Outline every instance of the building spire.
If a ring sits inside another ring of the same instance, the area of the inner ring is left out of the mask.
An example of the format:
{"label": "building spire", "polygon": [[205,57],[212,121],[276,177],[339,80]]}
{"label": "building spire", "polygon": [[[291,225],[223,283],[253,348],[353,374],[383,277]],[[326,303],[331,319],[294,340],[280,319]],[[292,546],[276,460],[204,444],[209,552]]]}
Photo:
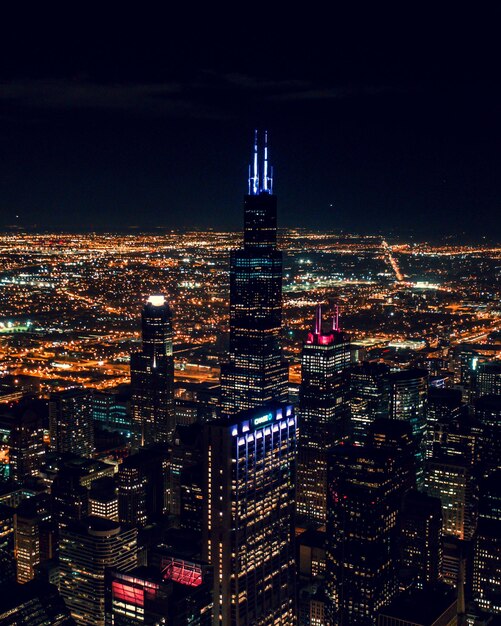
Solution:
{"label": "building spire", "polygon": [[273,167],[269,166],[268,157],[268,134],[265,130],[264,137],[263,164],[261,172],[259,159],[258,140],[258,131],[254,130],[254,137],[253,160],[251,167],[249,165],[248,191],[249,195],[258,195],[262,193],[272,194],[273,190]]}
{"label": "building spire", "polygon": [[315,322],[315,327],[314,334],[316,335],[320,335],[322,330],[322,305],[318,304],[316,309]]}
{"label": "building spire", "polygon": [[333,321],[333,325],[332,327],[334,331],[338,331],[340,330],[339,323],[339,308],[338,304],[335,304],[334,307]]}

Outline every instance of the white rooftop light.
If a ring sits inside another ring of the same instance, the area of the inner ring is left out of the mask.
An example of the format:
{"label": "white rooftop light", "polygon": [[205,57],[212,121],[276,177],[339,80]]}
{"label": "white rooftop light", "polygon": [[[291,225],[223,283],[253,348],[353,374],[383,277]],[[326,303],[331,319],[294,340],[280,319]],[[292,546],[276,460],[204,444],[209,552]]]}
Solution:
{"label": "white rooftop light", "polygon": [[165,297],[162,295],[150,295],[148,299],[148,303],[152,304],[154,306],[163,306],[165,303]]}

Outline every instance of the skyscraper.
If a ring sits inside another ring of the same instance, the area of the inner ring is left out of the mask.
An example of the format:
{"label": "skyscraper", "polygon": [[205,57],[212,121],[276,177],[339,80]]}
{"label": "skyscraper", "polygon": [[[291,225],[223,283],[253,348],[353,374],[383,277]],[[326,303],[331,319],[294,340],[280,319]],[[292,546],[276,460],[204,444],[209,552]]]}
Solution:
{"label": "skyscraper", "polygon": [[118,523],[98,517],[88,517],[85,523],[75,523],[61,529],[60,544],[60,558],[61,570],[60,591],[77,624],[84,626],[104,626],[105,618],[105,568],[114,567],[127,571],[137,566],[137,529],[133,528],[121,527]]}
{"label": "skyscraper", "polygon": [[329,598],[329,618],[326,624],[372,626],[378,611],[395,597],[397,590],[396,568],[398,545],[398,533],[397,518],[401,500],[403,486],[399,480],[400,466],[397,453],[383,448],[379,449],[346,444],[335,446],[329,457],[328,480],[327,547],[327,591]]}
{"label": "skyscraper", "polygon": [[264,157],[262,168],[259,161],[256,132],[253,165],[249,175],[249,188],[244,200],[244,236],[243,247],[230,253],[230,342],[228,360],[221,365],[221,405],[224,413],[233,414],[239,411],[261,406],[272,401],[282,402],[287,400],[288,372],[287,363],[283,360],[280,339],[282,319],[282,254],[277,248],[277,200],[273,192],[272,170],[268,165],[268,150],[265,136]]}
{"label": "skyscraper", "polygon": [[94,450],[94,439],[92,415],[92,392],[87,389],[73,388],[51,394],[49,401],[49,420],[51,448],[58,452],[69,452],[86,457],[91,457]]}
{"label": "skyscraper", "polygon": [[362,445],[365,441],[369,425],[376,419],[388,417],[389,409],[389,385],[388,376],[390,369],[388,365],[381,363],[364,361],[350,370],[350,393],[351,427],[354,442]]}
{"label": "skyscraper", "polygon": [[327,449],[346,438],[347,434],[349,415],[347,370],[351,357],[349,339],[348,335],[340,330],[337,311],[329,329],[322,329],[322,308],[318,305],[316,314],[314,330],[309,333],[302,351],[302,380],[299,393],[299,409],[301,422],[298,454],[297,503],[298,512],[307,520],[325,523],[326,513],[327,467]]}
{"label": "skyscraper", "polygon": [[501,484],[501,470],[496,470],[488,478],[483,481],[479,506],[479,521],[475,538],[473,572],[473,591],[476,602],[482,609],[494,613],[501,614]]}
{"label": "skyscraper", "polygon": [[173,390],[174,376],[172,313],[163,295],[151,295],[142,310],[142,350],[131,354],[132,423],[134,447],[138,448],[160,442],[170,441],[175,425]]}
{"label": "skyscraper", "polygon": [[434,584],[441,578],[442,558],[442,512],[440,500],[418,491],[410,491],[405,495],[400,520],[400,543],[402,571],[402,578],[406,584],[414,584],[421,588],[427,584]]}
{"label": "skyscraper", "polygon": [[422,488],[424,477],[424,438],[426,427],[428,388],[428,370],[415,368],[392,373],[389,377],[390,383],[390,418],[408,421],[411,425],[413,435],[416,445],[416,467],[418,488]]}
{"label": "skyscraper", "polygon": [[206,499],[204,503],[204,559],[214,567],[214,626],[234,626],[242,624],[253,624],[261,626],[294,624],[295,588],[294,539],[296,419],[291,405],[267,405],[269,406],[242,412],[229,420],[225,418],[205,425],[204,442],[206,489]]}

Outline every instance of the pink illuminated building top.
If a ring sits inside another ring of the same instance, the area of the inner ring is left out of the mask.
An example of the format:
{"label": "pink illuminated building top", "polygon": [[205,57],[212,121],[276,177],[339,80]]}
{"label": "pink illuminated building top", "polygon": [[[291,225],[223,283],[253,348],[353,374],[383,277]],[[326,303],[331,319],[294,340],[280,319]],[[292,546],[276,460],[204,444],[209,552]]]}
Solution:
{"label": "pink illuminated building top", "polygon": [[312,345],[330,345],[336,342],[343,334],[340,329],[339,324],[339,310],[336,304],[332,320],[332,328],[326,333],[322,331],[322,305],[318,304],[316,311],[314,331],[309,333],[307,338],[306,343]]}

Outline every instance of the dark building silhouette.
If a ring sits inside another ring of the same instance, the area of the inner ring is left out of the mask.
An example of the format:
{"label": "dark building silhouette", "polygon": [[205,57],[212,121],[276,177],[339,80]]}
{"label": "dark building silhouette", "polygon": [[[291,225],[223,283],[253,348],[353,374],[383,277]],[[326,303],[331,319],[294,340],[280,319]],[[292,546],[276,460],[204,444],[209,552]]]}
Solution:
{"label": "dark building silhouette", "polygon": [[360,364],[352,367],[350,371],[350,390],[349,394],[350,402],[351,426],[352,437],[354,442],[361,445],[365,442],[369,425],[376,419],[389,417],[389,385],[388,376],[390,369],[388,365],[381,363],[364,361]]}
{"label": "dark building silhouette", "polygon": [[75,626],[75,622],[72,618],[56,586],[37,580],[33,580],[25,584],[11,583],[0,585],[0,623],[4,626]]}
{"label": "dark building silhouette", "polygon": [[50,443],[51,449],[61,453],[72,453],[86,457],[91,457],[94,450],[94,435],[92,415],[92,391],[85,389],[72,388],[60,392],[52,393],[49,400],[49,411]]}
{"label": "dark building silhouette", "polygon": [[236,624],[295,624],[295,603],[294,520],[295,500],[296,418],[291,405],[269,405],[204,425],[204,472],[206,477],[204,519],[203,558],[214,567],[215,586],[214,593],[214,625],[229,626]]}
{"label": "dark building silhouette", "polygon": [[203,427],[198,422],[190,425],[177,425],[173,439],[169,468],[169,510],[170,514],[178,516],[181,514],[181,488],[183,480],[183,472],[196,465],[201,464],[203,456]]}
{"label": "dark building silhouette", "polygon": [[244,199],[244,236],[243,247],[230,253],[230,339],[228,360],[221,364],[221,405],[223,413],[234,414],[239,411],[261,406],[272,401],[285,402],[288,395],[288,367],[282,356],[281,341],[282,311],[282,254],[277,248],[277,199],[273,192],[271,171],[268,167],[267,147],[265,142],[263,165],[261,169],[258,159],[257,137],[256,133],[253,167],[249,179],[249,190]]}
{"label": "dark building silhouette", "polygon": [[117,475],[118,497],[118,516],[121,523],[139,527],[143,527],[159,519],[166,510],[166,490],[168,478],[168,450],[162,443],[147,449],[142,450],[126,458],[121,464]]}
{"label": "dark building silhouette", "polygon": [[297,487],[297,511],[304,519],[314,522],[325,523],[326,515],[327,469],[327,450],[333,445],[347,438],[349,417],[348,388],[348,369],[351,357],[349,336],[339,329],[337,310],[329,329],[322,329],[322,308],[318,305],[313,332],[309,333],[302,349],[302,379],[299,391],[299,411],[301,422],[298,456]]}
{"label": "dark building silhouette", "polygon": [[410,491],[404,497],[400,520],[401,579],[401,587],[414,586],[421,588],[428,584],[433,584],[441,580],[442,566],[442,512],[440,500],[417,491]]}
{"label": "dark building silhouette", "polygon": [[411,490],[416,488],[416,456],[415,452],[416,444],[412,434],[411,425],[407,422],[400,421],[387,418],[379,418],[372,422],[368,428],[366,439],[366,444],[369,448],[382,449],[386,450],[392,454],[395,459],[395,480],[398,484],[400,492],[402,496]]}
{"label": "dark building silhouette", "polygon": [[131,373],[133,446],[137,448],[151,445],[158,442],[167,442],[171,439],[175,426],[174,403],[174,371],[173,348],[172,313],[163,295],[151,295],[142,310],[142,350],[131,354]]}
{"label": "dark building silhouette", "polygon": [[327,568],[326,583],[329,600],[327,624],[352,625],[372,625],[382,607],[391,602],[397,593],[398,533],[397,520],[404,488],[400,481],[400,467],[395,452],[383,448],[377,449],[346,444],[336,446],[329,455],[327,525]]}
{"label": "dark building silhouette", "polygon": [[425,443],[424,439],[426,428],[428,392],[428,370],[415,368],[392,373],[389,377],[390,385],[390,418],[410,422],[412,433],[416,443],[416,467],[418,487],[422,487],[424,479],[424,449]]}
{"label": "dark building silhouette", "polygon": [[474,411],[475,415],[484,428],[484,446],[483,465],[484,473],[487,475],[496,470],[501,469],[501,395],[486,395],[476,400],[474,404]]}
{"label": "dark building silhouette", "polygon": [[410,590],[397,598],[387,607],[380,611],[377,621],[377,626],[456,626],[458,622],[458,605],[456,594],[445,584],[431,586],[427,586],[423,589],[416,589]]}
{"label": "dark building silhouette", "polygon": [[465,406],[462,401],[462,395],[460,389],[444,388],[438,388],[430,385],[428,392],[428,400],[426,424],[425,439],[425,457],[430,459],[433,455],[433,450],[434,434],[439,423],[449,423],[454,420],[459,418],[462,414]]}

